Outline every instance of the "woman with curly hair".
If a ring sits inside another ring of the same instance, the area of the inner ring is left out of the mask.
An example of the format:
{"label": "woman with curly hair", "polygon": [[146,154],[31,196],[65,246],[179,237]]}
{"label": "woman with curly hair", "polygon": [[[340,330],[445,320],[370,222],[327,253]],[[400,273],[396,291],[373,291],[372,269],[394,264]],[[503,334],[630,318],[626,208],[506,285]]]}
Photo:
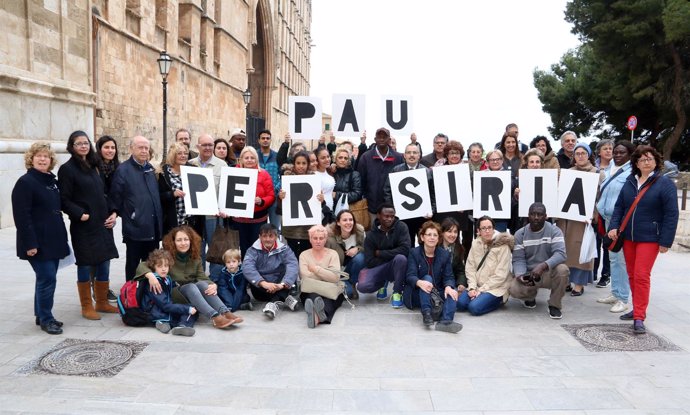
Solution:
{"label": "woman with curly hair", "polygon": [[[172,255],[174,262],[169,270],[169,274],[178,285],[173,291],[173,299],[174,303],[190,304],[196,308],[200,314],[207,316],[216,328],[224,328],[243,321],[241,317],[233,314],[220,299],[217,294],[217,285],[209,280],[208,276],[204,273],[201,263],[200,236],[189,226],[183,225],[172,229],[163,239],[163,248]],[[151,290],[157,294],[162,292],[162,288],[152,269],[151,270],[144,261],[137,266],[136,279],[147,279]],[[196,318],[195,315],[189,318]]]}

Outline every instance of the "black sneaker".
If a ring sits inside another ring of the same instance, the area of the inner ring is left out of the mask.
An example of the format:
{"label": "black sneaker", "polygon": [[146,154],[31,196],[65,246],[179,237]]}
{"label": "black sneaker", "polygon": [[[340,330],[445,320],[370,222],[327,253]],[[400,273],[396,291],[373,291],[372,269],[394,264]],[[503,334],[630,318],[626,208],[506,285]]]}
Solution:
{"label": "black sneaker", "polygon": [[525,300],[523,304],[525,308],[532,309],[536,308],[536,300],[532,299],[534,300]]}
{"label": "black sneaker", "polygon": [[610,284],[610,277],[605,275],[601,275],[603,276],[601,277],[596,285],[597,288],[605,288],[609,286]]}
{"label": "black sneaker", "polygon": [[107,298],[109,302],[116,303],[117,301],[117,297],[114,292],[110,289],[108,291]]}
{"label": "black sneaker", "polygon": [[430,311],[424,311],[423,313],[422,311],[423,322],[424,326],[429,327],[433,325],[434,323],[434,321]]}
{"label": "black sneaker", "polygon": [[633,326],[633,330],[634,334],[645,334],[646,332],[646,328],[645,328],[643,320],[635,320]]}
{"label": "black sneaker", "polygon": [[549,306],[549,314],[550,318],[555,319],[561,319],[562,317],[562,313],[561,313],[560,309],[557,308],[553,306]]}
{"label": "black sneaker", "polygon": [[629,321],[629,320],[633,320],[633,312],[631,309],[631,311],[620,316],[619,317],[620,320]]}

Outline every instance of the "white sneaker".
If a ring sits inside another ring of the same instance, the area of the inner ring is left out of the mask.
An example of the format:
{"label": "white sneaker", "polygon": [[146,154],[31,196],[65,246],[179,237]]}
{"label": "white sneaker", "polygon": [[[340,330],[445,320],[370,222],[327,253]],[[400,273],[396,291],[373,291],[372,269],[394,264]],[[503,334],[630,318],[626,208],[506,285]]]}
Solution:
{"label": "white sneaker", "polygon": [[288,295],[283,303],[283,305],[292,311],[295,311],[296,308],[298,303],[299,303],[297,299],[295,299],[292,295]]}
{"label": "white sneaker", "polygon": [[619,300],[617,300],[610,309],[609,311],[613,313],[620,313],[625,311],[628,309],[628,305]]}
{"label": "white sneaker", "polygon": [[279,309],[278,305],[272,302],[267,302],[262,311],[264,315],[271,319],[274,319],[278,313]]}
{"label": "white sneaker", "polygon": [[614,304],[617,302],[619,302],[618,298],[613,295],[609,295],[609,296],[595,300],[599,303],[606,304]]}

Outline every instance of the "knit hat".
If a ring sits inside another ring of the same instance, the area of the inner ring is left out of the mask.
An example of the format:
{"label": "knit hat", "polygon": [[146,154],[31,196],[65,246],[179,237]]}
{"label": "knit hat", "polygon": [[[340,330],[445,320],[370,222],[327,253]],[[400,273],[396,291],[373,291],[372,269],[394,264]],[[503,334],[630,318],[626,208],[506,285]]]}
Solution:
{"label": "knit hat", "polygon": [[583,142],[578,142],[575,147],[573,151],[573,152],[576,151],[577,148],[582,148],[586,150],[588,154],[588,157],[590,157],[592,153],[592,151],[589,145]]}

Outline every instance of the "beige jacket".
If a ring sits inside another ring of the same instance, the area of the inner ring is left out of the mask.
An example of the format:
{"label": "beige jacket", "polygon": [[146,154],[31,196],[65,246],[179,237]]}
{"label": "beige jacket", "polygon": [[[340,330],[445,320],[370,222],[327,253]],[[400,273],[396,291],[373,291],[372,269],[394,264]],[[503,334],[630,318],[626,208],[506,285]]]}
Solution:
{"label": "beige jacket", "polygon": [[[487,292],[497,297],[502,297],[504,302],[508,300],[508,289],[512,280],[512,274],[511,270],[512,260],[512,251],[514,244],[514,237],[508,233],[501,233],[495,232],[491,245],[486,245],[481,238],[477,238],[473,241],[466,264],[465,268],[468,284],[468,289],[474,289],[480,292]],[[490,251],[480,269],[477,268],[488,249]]]}

